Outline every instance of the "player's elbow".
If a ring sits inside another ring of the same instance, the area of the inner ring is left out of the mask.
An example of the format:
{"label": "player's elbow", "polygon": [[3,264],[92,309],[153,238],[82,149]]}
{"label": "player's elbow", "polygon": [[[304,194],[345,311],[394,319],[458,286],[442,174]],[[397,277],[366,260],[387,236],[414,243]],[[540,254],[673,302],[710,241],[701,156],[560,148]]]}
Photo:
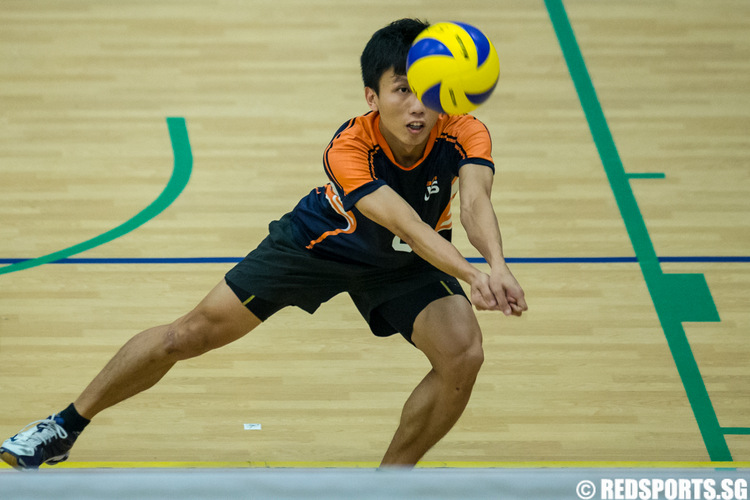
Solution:
{"label": "player's elbow", "polygon": [[462,222],[472,219],[476,214],[489,207],[491,210],[491,202],[488,195],[480,195],[473,193],[462,193],[462,197],[460,199],[460,218]]}
{"label": "player's elbow", "polygon": [[429,226],[420,220],[414,221],[403,221],[394,228],[393,232],[400,240],[411,248],[414,252],[420,253],[420,249],[423,245],[423,241],[429,236],[424,233],[427,231],[433,231]]}
{"label": "player's elbow", "polygon": [[407,245],[414,251],[416,245],[418,241],[413,234],[408,232],[403,231],[393,232],[397,236],[399,240],[403,243]]}
{"label": "player's elbow", "polygon": [[470,239],[475,235],[477,231],[481,231],[481,228],[474,213],[470,207],[464,207],[462,204],[461,208],[460,219],[461,224],[466,231]]}
{"label": "player's elbow", "polygon": [[465,207],[464,204],[461,204],[460,219],[461,224],[465,227],[465,228],[471,224],[473,220],[471,216],[469,215],[470,211],[470,208]]}

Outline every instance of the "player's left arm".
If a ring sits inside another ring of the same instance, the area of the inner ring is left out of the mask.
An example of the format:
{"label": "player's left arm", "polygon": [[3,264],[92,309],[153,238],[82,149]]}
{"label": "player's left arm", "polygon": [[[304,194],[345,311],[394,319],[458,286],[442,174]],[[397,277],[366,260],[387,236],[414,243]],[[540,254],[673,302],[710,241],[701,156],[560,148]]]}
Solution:
{"label": "player's left arm", "polygon": [[494,294],[498,297],[505,297],[512,310],[512,314],[519,316],[528,309],[523,290],[507,266],[503,252],[502,238],[498,222],[491,199],[492,186],[494,177],[491,169],[484,165],[468,163],[462,166],[459,171],[460,218],[470,242],[480,253],[491,267],[490,286]]}

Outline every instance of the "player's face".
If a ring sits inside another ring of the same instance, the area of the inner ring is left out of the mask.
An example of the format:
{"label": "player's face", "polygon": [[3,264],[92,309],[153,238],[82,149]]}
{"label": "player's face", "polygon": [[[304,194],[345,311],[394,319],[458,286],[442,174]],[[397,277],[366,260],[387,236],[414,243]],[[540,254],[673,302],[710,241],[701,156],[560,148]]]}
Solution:
{"label": "player's face", "polygon": [[406,76],[395,74],[392,67],[382,75],[378,94],[371,88],[365,88],[366,98],[371,109],[380,113],[380,131],[386,140],[398,162],[404,166],[409,166],[420,159],[424,151],[432,129],[438,120],[439,113],[424,106],[411,91]]}

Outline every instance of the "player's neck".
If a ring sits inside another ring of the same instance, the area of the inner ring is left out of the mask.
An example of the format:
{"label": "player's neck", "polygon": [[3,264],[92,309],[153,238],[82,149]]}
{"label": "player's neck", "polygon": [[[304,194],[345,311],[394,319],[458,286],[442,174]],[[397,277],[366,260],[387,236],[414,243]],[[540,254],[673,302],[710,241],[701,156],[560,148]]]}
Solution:
{"label": "player's neck", "polygon": [[423,158],[429,139],[424,140],[421,144],[409,144],[401,141],[386,130],[379,129],[389,149],[393,159],[396,163],[405,168],[409,168],[416,164]]}
{"label": "player's neck", "polygon": [[415,164],[422,159],[426,145],[423,145],[417,149],[413,149],[408,151],[401,151],[395,148],[391,147],[391,150],[395,159],[397,163],[403,167],[408,168],[412,167]]}

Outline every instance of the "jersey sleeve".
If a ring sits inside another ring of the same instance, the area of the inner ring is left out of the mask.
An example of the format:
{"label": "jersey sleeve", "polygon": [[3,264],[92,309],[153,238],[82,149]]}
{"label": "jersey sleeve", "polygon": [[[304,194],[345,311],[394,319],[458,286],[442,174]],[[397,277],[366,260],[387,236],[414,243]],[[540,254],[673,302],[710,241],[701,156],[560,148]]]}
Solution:
{"label": "jersey sleeve", "polygon": [[459,162],[458,168],[468,163],[485,165],[495,171],[494,162],[491,155],[492,151],[492,143],[490,134],[487,128],[481,121],[470,115],[464,115],[458,120],[455,125],[456,146],[459,150],[463,158]]}
{"label": "jersey sleeve", "polygon": [[337,134],[326,149],[323,160],[326,173],[341,199],[345,210],[351,210],[358,200],[382,186],[385,182],[377,178],[374,173],[373,158],[379,147],[368,141],[366,135],[358,131],[354,122],[350,122],[348,127],[344,126],[342,131]]}

